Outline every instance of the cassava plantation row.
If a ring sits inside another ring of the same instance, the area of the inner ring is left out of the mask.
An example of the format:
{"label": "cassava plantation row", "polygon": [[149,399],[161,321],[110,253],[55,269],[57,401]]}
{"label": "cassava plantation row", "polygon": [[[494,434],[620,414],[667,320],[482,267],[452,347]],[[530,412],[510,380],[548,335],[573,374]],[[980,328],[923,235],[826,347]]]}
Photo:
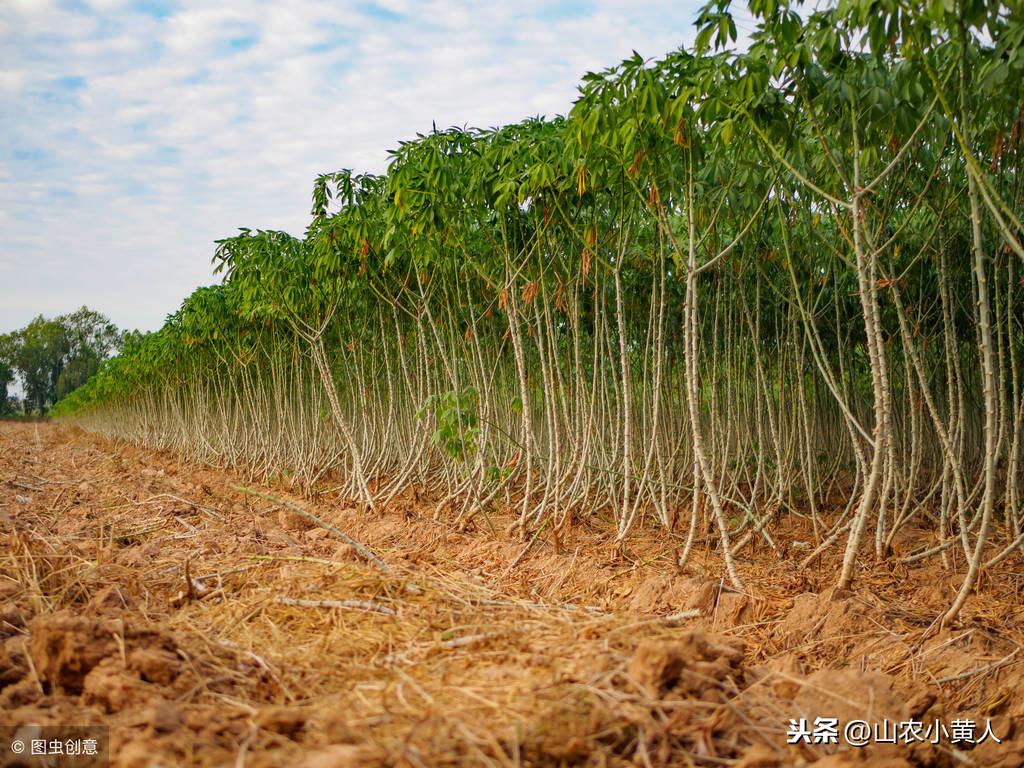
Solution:
{"label": "cassava plantation row", "polygon": [[[339,172],[318,177],[306,236],[254,230],[220,241],[214,258],[224,283],[197,290],[161,329],[132,345],[59,406],[58,413],[95,430],[267,475],[286,472],[304,488],[325,484],[378,510],[409,486],[427,487],[456,522],[489,525],[495,504],[514,508],[523,537],[607,513],[621,543],[638,524],[656,524],[679,534],[681,560],[708,533],[716,538],[729,580],[741,585],[743,548],[775,545],[772,532],[780,515],[806,516],[815,530],[804,565],[826,546],[846,550],[837,586],[849,586],[864,553],[910,562],[933,557],[966,575],[946,618],[954,619],[986,565],[1017,553],[1024,542],[1021,467],[1024,432],[1024,249],[1021,245],[1024,16],[988,0],[857,1],[802,16],[775,0],[750,2],[758,26],[740,51],[727,0],[703,8],[696,45],[649,62],[638,55],[607,71],[586,75],[570,114],[491,129],[434,131],[397,147],[385,176]],[[910,522],[932,533],[909,548],[891,546]]]}

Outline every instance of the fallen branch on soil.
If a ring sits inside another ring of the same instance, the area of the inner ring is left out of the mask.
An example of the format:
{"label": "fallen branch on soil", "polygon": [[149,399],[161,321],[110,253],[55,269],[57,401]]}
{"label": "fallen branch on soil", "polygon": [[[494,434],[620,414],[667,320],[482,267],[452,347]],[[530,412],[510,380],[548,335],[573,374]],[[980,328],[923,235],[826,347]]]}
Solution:
{"label": "fallen branch on soil", "polygon": [[529,552],[532,548],[547,526],[548,522],[551,518],[547,518],[535,532],[529,541],[516,558],[508,566],[506,573],[509,573],[517,567],[517,566]]}
{"label": "fallen branch on soil", "polygon": [[190,567],[190,558],[186,558],[184,565],[184,577],[186,588],[178,592],[176,596],[171,599],[171,605],[177,607],[183,606],[186,603],[196,599],[202,600],[214,593],[210,591],[211,587],[203,584],[201,580],[192,577]]}
{"label": "fallen branch on soil", "polygon": [[166,498],[188,505],[220,522],[226,522],[225,518],[215,509],[170,493],[162,493],[153,496],[141,503],[146,504],[151,503],[159,499]]}
{"label": "fallen branch on soil", "polygon": [[261,561],[277,561],[300,562],[329,565],[346,565],[343,561],[308,556],[292,555],[247,555],[249,559]]}
{"label": "fallen branch on soil", "polygon": [[644,626],[661,623],[669,626],[673,626],[687,620],[702,617],[702,612],[698,609],[686,609],[675,613],[667,615],[656,616],[632,623],[623,625],[611,630],[607,633],[606,637],[625,631],[632,631]]}
{"label": "fallen branch on soil", "polygon": [[580,611],[595,615],[608,615],[606,610],[592,606],[580,605],[573,603],[546,603],[515,600],[475,599],[472,604],[487,606],[504,606],[545,612],[549,612],[553,610]]}
{"label": "fallen branch on soil", "polygon": [[487,640],[502,636],[505,633],[485,633],[483,634],[471,635],[440,642],[437,647],[443,649],[452,649],[470,646]]}
{"label": "fallen branch on soil", "polygon": [[1006,665],[1020,652],[1021,648],[1019,647],[1004,658],[985,666],[974,668],[958,674],[941,678],[936,681],[938,684],[942,684],[964,679],[980,674],[998,669]]}
{"label": "fallen branch on soil", "polygon": [[425,654],[435,650],[449,650],[468,647],[492,639],[504,636],[510,633],[506,631],[471,635],[447,640],[431,645],[412,648],[402,652],[390,654],[384,658],[384,663],[389,664],[408,661],[411,651],[420,651]]}
{"label": "fallen branch on soil", "polygon": [[63,497],[66,492],[67,488],[65,488],[60,490],[60,491],[53,501],[48,509],[48,512],[51,513],[55,510],[58,504]]}
{"label": "fallen branch on soil", "polygon": [[655,619],[656,621],[660,621],[671,624],[694,618],[699,618],[702,614],[701,610],[697,609],[687,609]]}
{"label": "fallen branch on soil", "polygon": [[368,601],[347,600],[310,599],[292,598],[277,596],[274,601],[279,604],[304,607],[312,607],[360,610],[370,612],[374,612],[396,617],[399,615],[397,611],[386,606]]}
{"label": "fallen branch on soil", "polygon": [[392,570],[381,559],[365,546],[344,532],[328,523],[323,519],[292,503],[241,485],[231,485],[232,488],[243,493],[258,497],[284,507],[295,513],[303,516],[352,546],[363,558],[385,573],[390,574]]}

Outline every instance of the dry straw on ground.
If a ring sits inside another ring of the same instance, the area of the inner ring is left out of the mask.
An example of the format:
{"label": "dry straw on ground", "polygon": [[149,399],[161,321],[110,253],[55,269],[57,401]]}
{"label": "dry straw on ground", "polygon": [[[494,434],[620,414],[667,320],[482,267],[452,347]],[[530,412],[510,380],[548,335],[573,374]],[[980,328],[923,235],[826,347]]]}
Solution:
{"label": "dry straw on ground", "polygon": [[[315,503],[289,496],[286,488],[261,488],[258,495],[237,491],[238,480],[212,468],[182,466],[173,459],[48,425],[4,425],[0,427],[0,595],[0,708],[4,724],[86,721],[110,724],[114,765],[503,766],[725,765],[784,766],[817,760],[819,765],[1020,765],[1024,741],[1013,737],[1013,724],[1023,713],[1019,560],[1011,558],[989,573],[960,625],[939,630],[935,622],[958,584],[934,566],[906,572],[864,562],[855,591],[831,599],[817,573],[755,552],[741,565],[748,592],[728,589],[713,550],[700,553],[684,574],[676,572],[673,542],[660,532],[645,532],[621,552],[610,531],[576,527],[557,554],[541,539],[513,570],[522,542],[456,529],[415,510],[373,517],[322,498]],[[831,748],[786,746],[787,719],[804,715],[991,719],[1004,744],[954,750],[950,745],[884,746],[828,757]],[[790,539],[804,536],[794,519]],[[312,512],[319,523],[287,506]]]}

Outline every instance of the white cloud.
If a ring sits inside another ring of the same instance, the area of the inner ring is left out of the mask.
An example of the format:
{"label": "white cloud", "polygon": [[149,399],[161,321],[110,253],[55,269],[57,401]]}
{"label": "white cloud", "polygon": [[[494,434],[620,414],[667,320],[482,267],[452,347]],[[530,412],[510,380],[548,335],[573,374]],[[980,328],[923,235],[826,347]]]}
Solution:
{"label": "white cloud", "polygon": [[37,313],[56,314],[88,302],[123,326],[155,328],[195,287],[214,281],[210,266],[214,240],[245,226],[302,230],[306,224],[312,180],[317,173],[346,167],[379,172],[386,167],[388,149],[432,125],[495,125],[533,115],[568,111],[583,71],[611,66],[635,50],[655,57],[691,39],[691,22],[699,2],[624,2],[567,0],[563,7],[538,0],[482,4],[467,0],[350,2],[225,0],[213,6],[205,0],[91,0],[70,4],[4,0],[0,10],[0,332],[20,326]]}

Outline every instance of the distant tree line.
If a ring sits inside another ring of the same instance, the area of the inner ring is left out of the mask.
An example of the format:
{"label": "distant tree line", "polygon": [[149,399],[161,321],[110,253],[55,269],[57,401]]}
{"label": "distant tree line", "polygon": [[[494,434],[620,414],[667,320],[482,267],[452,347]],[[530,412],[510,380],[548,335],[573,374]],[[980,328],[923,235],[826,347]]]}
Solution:
{"label": "distant tree line", "polygon": [[[45,413],[52,405],[83,384],[97,371],[101,362],[119,351],[126,337],[109,318],[83,305],[76,311],[50,319],[40,315],[22,328],[0,336],[0,388],[4,396],[0,399],[0,416],[21,412]],[[10,395],[9,389],[19,382],[24,395],[23,399]]]}

